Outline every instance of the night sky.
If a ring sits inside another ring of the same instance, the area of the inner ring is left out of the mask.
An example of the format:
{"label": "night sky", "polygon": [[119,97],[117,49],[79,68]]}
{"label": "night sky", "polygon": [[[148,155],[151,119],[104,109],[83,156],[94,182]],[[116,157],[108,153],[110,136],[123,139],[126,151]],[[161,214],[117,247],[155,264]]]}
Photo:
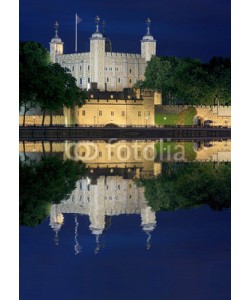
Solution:
{"label": "night sky", "polygon": [[60,24],[59,35],[64,43],[64,53],[73,53],[75,38],[75,12],[83,20],[78,25],[78,52],[89,51],[89,38],[95,30],[94,18],[98,15],[107,22],[106,31],[111,40],[114,52],[140,53],[140,40],[146,32],[145,19],[150,16],[152,22],[151,33],[157,41],[157,55],[162,56],[195,57],[207,62],[212,56],[231,56],[231,9],[230,0],[158,0],[152,1],[148,0],[140,1],[129,0],[125,1],[103,0],[84,1],[80,0],[69,1],[63,0],[45,0],[41,1],[33,0],[20,0],[20,41],[33,40],[41,43],[49,49],[49,42],[54,35],[53,23],[57,20]]}

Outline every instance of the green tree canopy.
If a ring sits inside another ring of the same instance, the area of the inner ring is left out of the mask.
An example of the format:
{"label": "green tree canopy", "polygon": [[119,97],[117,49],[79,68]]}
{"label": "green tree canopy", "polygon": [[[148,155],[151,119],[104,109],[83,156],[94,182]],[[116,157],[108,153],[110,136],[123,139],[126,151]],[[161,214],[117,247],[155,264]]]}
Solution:
{"label": "green tree canopy", "polygon": [[85,98],[84,94],[81,89],[76,86],[76,79],[71,75],[69,70],[60,66],[59,64],[55,63],[56,64],[51,64],[46,67],[41,71],[40,84],[38,91],[38,100],[39,104],[42,109],[43,113],[43,124],[46,110],[50,110],[50,123],[52,126],[52,112],[58,110],[64,106],[68,108],[76,106],[82,106],[85,102]]}
{"label": "green tree canopy", "polygon": [[230,104],[231,100],[231,83],[230,79],[231,69],[230,59],[215,57],[208,63],[204,64],[200,60],[191,58],[161,57],[154,56],[148,64],[145,74],[145,80],[142,86],[162,91],[163,97],[163,104],[170,104],[205,104],[212,105],[214,102],[224,104]]}
{"label": "green tree canopy", "polygon": [[54,64],[50,63],[49,54],[47,50],[40,44],[35,42],[21,42],[19,54],[20,56],[19,70],[20,84],[20,96],[19,107],[24,109],[24,124],[25,122],[25,115],[28,110],[33,107],[40,107],[43,112],[43,125],[46,111],[49,110],[51,118],[50,119],[50,123],[52,126],[52,113],[64,107],[82,106],[85,101],[85,96],[81,89],[77,87],[75,78],[71,75],[69,70],[60,66],[59,64]]}
{"label": "green tree canopy", "polygon": [[175,210],[175,209],[192,207],[204,204],[209,205],[212,209],[219,210],[230,207],[231,199],[231,164],[227,163],[214,164],[212,163],[166,163],[163,167],[163,172],[161,176],[153,179],[143,179],[138,183],[145,187],[145,196],[149,204],[155,211],[162,210]]}
{"label": "green tree canopy", "polygon": [[38,106],[38,99],[37,97],[38,93],[38,89],[40,85],[40,80],[39,75],[44,68],[49,65],[49,54],[45,48],[41,44],[34,42],[20,42],[19,47],[19,107],[24,110],[24,123],[26,113],[29,109]]}
{"label": "green tree canopy", "polygon": [[50,205],[58,203],[64,199],[67,199],[76,186],[76,182],[85,174],[85,165],[81,162],[75,162],[71,160],[62,161],[56,156],[47,158],[43,157],[40,161],[29,161],[29,163],[20,161],[19,172],[19,184],[20,188],[19,193],[19,198],[20,224],[30,226],[34,226],[40,223],[48,216]]}

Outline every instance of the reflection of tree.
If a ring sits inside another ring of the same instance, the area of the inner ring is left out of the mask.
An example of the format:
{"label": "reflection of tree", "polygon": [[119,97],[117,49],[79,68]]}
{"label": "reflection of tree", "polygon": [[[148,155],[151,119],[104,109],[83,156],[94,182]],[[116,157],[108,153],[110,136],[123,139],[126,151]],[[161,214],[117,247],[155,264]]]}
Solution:
{"label": "reflection of tree", "polygon": [[192,207],[204,204],[215,210],[219,210],[230,207],[231,201],[231,163],[222,163],[215,165],[212,163],[168,163],[163,166],[163,171],[162,175],[154,179],[144,179],[140,182],[145,188],[145,196],[149,204],[154,211],[163,210],[174,210],[180,208]]}
{"label": "reflection of tree", "polygon": [[62,161],[57,157],[51,157],[47,158],[43,157],[39,162],[31,161],[27,163],[20,161],[19,173],[20,189],[20,201],[19,205],[20,215],[20,224],[31,226],[34,226],[42,222],[49,214],[50,204],[58,203],[69,196],[76,186],[76,182],[84,175],[84,165],[80,162],[76,162],[68,160]]}

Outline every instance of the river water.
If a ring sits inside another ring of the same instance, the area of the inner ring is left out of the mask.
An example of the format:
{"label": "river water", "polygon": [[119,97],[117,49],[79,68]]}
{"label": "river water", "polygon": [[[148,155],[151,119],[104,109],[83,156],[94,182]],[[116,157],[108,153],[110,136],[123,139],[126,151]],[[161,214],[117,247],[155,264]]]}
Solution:
{"label": "river water", "polygon": [[[231,140],[190,142],[166,141],[126,141],[110,140],[108,141],[84,141],[55,143],[43,142],[20,142],[20,299],[63,299],[67,300],[132,299],[223,300],[230,299],[231,214],[230,205]],[[76,176],[74,166],[81,160],[82,175]],[[68,161],[75,163],[67,165]]]}

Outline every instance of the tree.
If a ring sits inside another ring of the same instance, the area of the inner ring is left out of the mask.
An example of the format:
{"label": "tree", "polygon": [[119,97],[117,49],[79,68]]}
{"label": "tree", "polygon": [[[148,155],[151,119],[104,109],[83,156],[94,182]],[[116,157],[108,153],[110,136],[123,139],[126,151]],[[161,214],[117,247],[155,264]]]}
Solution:
{"label": "tree", "polygon": [[139,182],[139,184],[145,187],[145,196],[149,204],[155,211],[160,210],[175,210],[181,208],[187,208],[205,204],[215,210],[219,210],[230,207],[231,201],[231,165],[228,163],[220,163],[219,165],[215,165],[212,163],[194,163],[190,164],[184,163],[167,163],[163,165],[163,174],[157,178],[151,179],[144,179]]}
{"label": "tree", "polygon": [[222,103],[230,102],[231,97],[230,94],[230,73],[230,59],[224,58],[214,58],[207,64],[202,63],[200,60],[191,58],[161,57],[153,57],[147,66],[145,73],[145,80],[143,84],[146,87],[161,90],[164,104],[178,104],[178,103],[191,105],[202,104],[212,105],[215,97],[219,97]]}
{"label": "tree", "polygon": [[34,226],[42,222],[49,214],[50,205],[58,203],[63,200],[68,198],[76,186],[76,182],[85,174],[85,168],[83,163],[69,160],[63,161],[56,157],[42,158],[39,162],[31,161],[28,163],[20,161],[19,172],[19,179],[20,193],[19,198],[20,224],[30,226]]}
{"label": "tree", "polygon": [[44,121],[46,110],[49,110],[50,114],[50,125],[52,125],[52,112],[60,109],[64,106],[68,108],[76,106],[82,106],[85,102],[85,98],[84,94],[81,89],[76,86],[76,79],[71,75],[69,70],[60,66],[60,65],[56,63],[48,66],[42,70],[41,79],[40,85],[38,93],[38,99],[39,105],[43,112],[43,118],[42,125],[44,125]]}
{"label": "tree", "polygon": [[49,60],[49,54],[45,48],[43,48],[41,44],[33,42],[20,42],[20,68],[19,72],[20,78],[20,109],[24,108],[24,118],[23,125],[25,125],[25,116],[27,111],[33,107],[40,107],[43,112],[43,116],[42,125],[44,125],[46,111],[49,110],[50,114],[50,125],[52,125],[52,116],[53,112],[66,107],[82,106],[85,101],[84,93],[77,87],[75,78],[71,75],[69,70],[60,66],[59,64],[52,64]]}
{"label": "tree", "polygon": [[213,57],[209,62],[209,63],[205,65],[209,73],[212,78],[212,83],[211,87],[212,95],[216,101],[217,103],[214,104],[231,104],[231,61],[229,58],[219,57]]}
{"label": "tree", "polygon": [[24,116],[23,121],[23,127],[25,124],[25,117],[28,110],[38,105],[37,97],[38,89],[40,82],[39,74],[43,68],[49,64],[49,55],[47,51],[41,44],[34,42],[20,42],[19,47],[19,110],[23,109]]}

